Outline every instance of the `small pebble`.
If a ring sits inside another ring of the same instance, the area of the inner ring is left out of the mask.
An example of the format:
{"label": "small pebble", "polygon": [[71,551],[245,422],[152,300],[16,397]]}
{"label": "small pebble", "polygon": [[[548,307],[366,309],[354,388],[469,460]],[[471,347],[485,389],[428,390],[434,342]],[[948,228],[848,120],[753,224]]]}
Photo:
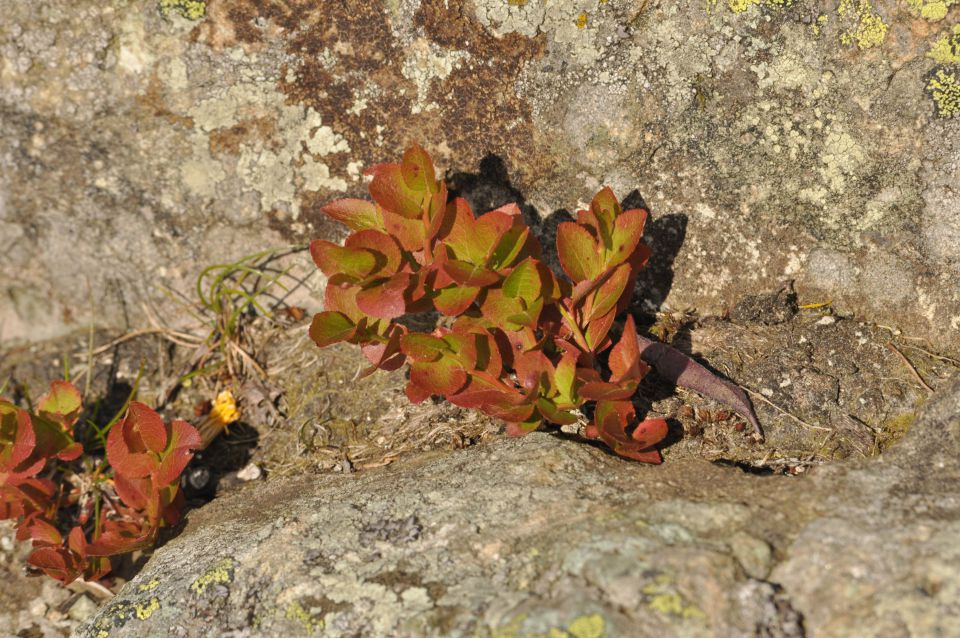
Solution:
{"label": "small pebble", "polygon": [[836,318],[830,315],[822,317],[818,322],[817,320],[816,325],[825,326],[831,325],[836,323]]}
{"label": "small pebble", "polygon": [[256,463],[249,463],[236,474],[237,478],[241,481],[247,482],[257,480],[262,476],[262,470]]}

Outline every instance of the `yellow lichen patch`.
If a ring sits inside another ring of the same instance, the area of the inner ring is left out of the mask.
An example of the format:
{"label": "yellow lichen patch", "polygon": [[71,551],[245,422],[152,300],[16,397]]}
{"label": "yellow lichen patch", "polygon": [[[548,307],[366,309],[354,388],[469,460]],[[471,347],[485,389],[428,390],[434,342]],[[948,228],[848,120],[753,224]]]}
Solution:
{"label": "yellow lichen patch", "polygon": [[521,614],[511,619],[509,623],[493,630],[483,631],[475,634],[475,638],[603,638],[606,634],[606,625],[604,617],[599,613],[577,616],[564,627],[551,627],[545,633],[539,632],[525,632],[520,629],[529,616]]}
{"label": "yellow lichen patch", "polygon": [[660,613],[677,617],[688,620],[705,620],[706,616],[698,607],[686,601],[681,594],[673,589],[670,584],[671,580],[667,575],[660,575],[651,583],[645,586],[642,591],[648,598],[647,604],[649,608]]}
{"label": "yellow lichen patch", "polygon": [[197,595],[203,595],[207,589],[212,585],[228,583],[232,581],[234,564],[232,559],[228,557],[220,560],[208,569],[190,584],[190,589]]}
{"label": "yellow lichen patch", "polygon": [[136,616],[139,620],[146,620],[155,612],[160,609],[160,604],[157,598],[153,597],[147,603],[137,603],[134,608]]}
{"label": "yellow lichen patch", "polygon": [[147,583],[139,585],[137,589],[141,593],[154,590],[160,585],[160,581],[156,579],[153,579]]}
{"label": "yellow lichen patch", "polygon": [[318,630],[322,630],[324,626],[324,620],[315,618],[297,602],[293,602],[286,607],[284,616],[289,620],[295,621],[302,625],[308,632],[312,633]]}
{"label": "yellow lichen patch", "polygon": [[815,20],[811,23],[810,28],[812,32],[815,36],[819,36],[821,34],[823,26],[827,23],[829,17],[825,14],[819,14]]}
{"label": "yellow lichen patch", "polygon": [[960,81],[954,72],[949,72],[944,69],[938,69],[933,77],[928,81],[927,88],[937,107],[938,116],[944,118],[960,115]]}
{"label": "yellow lichen patch", "polygon": [[587,26],[588,20],[588,15],[586,12],[582,12],[577,18],[576,23],[577,28],[583,29]]}
{"label": "yellow lichen patch", "polygon": [[884,41],[888,30],[888,26],[874,9],[870,0],[841,0],[837,10],[838,14],[841,18],[853,22],[852,28],[843,31],[840,36],[841,43],[846,46],[856,45],[859,49],[866,49],[878,46]]}
{"label": "yellow lichen patch", "polygon": [[567,627],[567,632],[575,638],[601,638],[605,632],[605,622],[603,617],[599,614],[590,614],[592,615],[582,616],[572,621]]}
{"label": "yellow lichen patch", "polygon": [[936,41],[927,54],[927,57],[931,58],[940,64],[956,64],[960,65],[960,23],[953,27],[951,32],[944,35]]}
{"label": "yellow lichen patch", "polygon": [[910,7],[923,18],[929,21],[934,22],[942,20],[947,15],[949,8],[960,0],[907,0]]}
{"label": "yellow lichen patch", "polygon": [[507,0],[507,4],[510,6],[516,6],[520,7],[525,6],[528,2],[530,0]]}
{"label": "yellow lichen patch", "polygon": [[785,8],[791,6],[795,0],[727,0],[727,5],[731,12],[738,14],[746,12],[751,6],[759,6],[781,8]]}
{"label": "yellow lichen patch", "polygon": [[192,20],[199,20],[205,17],[206,13],[206,2],[201,0],[160,0],[159,5],[159,9],[162,15],[168,16],[171,11],[175,11],[185,18]]}

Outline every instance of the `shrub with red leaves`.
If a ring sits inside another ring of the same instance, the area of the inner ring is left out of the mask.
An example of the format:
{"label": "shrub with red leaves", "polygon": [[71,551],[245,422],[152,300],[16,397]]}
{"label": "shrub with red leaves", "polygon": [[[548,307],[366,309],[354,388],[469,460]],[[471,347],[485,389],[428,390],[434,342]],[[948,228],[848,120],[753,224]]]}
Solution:
{"label": "shrub with red leaves", "polygon": [[201,440],[195,428],[181,420],[165,425],[157,413],[142,403],[131,401],[124,418],[111,427],[106,439],[106,459],[101,458],[94,440],[87,449],[74,439],[74,429],[82,410],[81,393],[69,382],[56,381],[39,401],[35,412],[30,412],[0,398],[0,519],[17,519],[17,539],[32,541],[33,549],[26,562],[66,584],[79,577],[96,581],[111,570],[110,557],[153,545],[161,527],[177,523],[183,503],[178,479]]}
{"label": "shrub with red leaves", "polygon": [[[415,144],[404,154],[402,163],[373,166],[369,189],[374,201],[342,199],[325,206],[324,212],[353,230],[342,246],[318,239],[309,246],[314,260],[328,278],[325,311],[315,315],[309,334],[320,347],[343,341],[359,344],[372,365],[367,371],[396,369],[406,362],[411,363],[407,395],[415,403],[439,394],[458,406],[476,408],[506,421],[508,434],[523,435],[547,422],[560,425],[578,423],[585,403],[594,402],[592,423],[582,431],[586,437],[599,439],[622,456],[650,463],[662,462],[656,446],[667,434],[667,424],[662,418],[636,422],[631,399],[649,367],[641,358],[641,343],[629,316],[618,340],[611,336],[614,320],[628,306],[637,276],[651,254],[641,240],[648,213],[642,209],[624,210],[610,188],[604,188],[593,199],[589,209],[579,211],[575,222],[560,223],[557,235],[558,254],[566,279],[556,275],[540,260],[541,248],[523,221],[517,204],[510,204],[477,217],[463,198],[448,202],[447,189],[424,150]],[[455,318],[450,327],[438,328],[430,334],[412,332],[394,320],[403,315],[433,311]]]}

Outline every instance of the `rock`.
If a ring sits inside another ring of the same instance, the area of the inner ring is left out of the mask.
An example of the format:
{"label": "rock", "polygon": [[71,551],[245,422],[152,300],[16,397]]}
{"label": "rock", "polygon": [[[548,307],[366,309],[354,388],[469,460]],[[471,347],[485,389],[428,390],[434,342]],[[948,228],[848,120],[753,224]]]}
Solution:
{"label": "rock", "polygon": [[636,636],[639,628],[650,634],[689,636],[738,635],[950,635],[960,599],[960,504],[955,497],[960,478],[960,381],[935,396],[902,441],[880,458],[819,469],[804,478],[755,475],[693,459],[678,459],[658,467],[633,464],[592,447],[538,432],[522,439],[505,439],[451,453],[436,452],[378,470],[343,476],[269,481],[221,498],[190,514],[185,531],[155,553],[143,571],[76,633],[80,636],[140,636],[173,630],[177,636],[287,635],[474,636],[565,634],[579,636]]}
{"label": "rock", "polygon": [[74,603],[70,607],[67,613],[71,619],[81,622],[86,620],[92,616],[97,611],[98,605],[88,597],[84,595],[80,595]]}
{"label": "rock", "polygon": [[[960,349],[960,292],[954,284],[960,267],[958,87],[960,70],[946,4],[866,0],[827,7],[775,0],[649,2],[436,0],[286,5],[261,0],[77,2],[59,0],[35,3],[4,0],[0,40],[0,234],[7,242],[0,268],[0,338],[43,339],[90,323],[124,329],[148,324],[143,302],[155,306],[165,323],[182,323],[187,313],[164,296],[164,287],[192,296],[195,279],[205,266],[270,247],[343,234],[318,211],[324,201],[363,194],[362,168],[397,158],[410,140],[420,140],[468,197],[487,208],[520,197],[531,220],[576,210],[604,183],[652,209],[646,235],[655,252],[636,300],[647,308],[696,306],[703,314],[719,313],[735,299],[768,292],[793,279],[802,303],[832,302],[834,307]],[[310,311],[319,306],[319,277],[286,301]],[[296,276],[315,272],[305,253],[288,260]],[[550,238],[555,222],[546,221],[540,235]]]}

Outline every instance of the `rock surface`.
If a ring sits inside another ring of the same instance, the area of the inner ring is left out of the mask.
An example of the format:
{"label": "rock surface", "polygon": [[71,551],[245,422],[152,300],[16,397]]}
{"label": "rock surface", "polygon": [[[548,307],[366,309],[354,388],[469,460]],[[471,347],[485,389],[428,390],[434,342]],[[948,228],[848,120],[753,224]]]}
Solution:
{"label": "rock surface", "polygon": [[[542,215],[576,206],[606,182],[622,196],[638,189],[654,214],[649,234],[657,255],[642,293],[645,303],[717,312],[744,295],[773,291],[795,278],[801,304],[832,300],[836,308],[960,349],[960,194],[960,57],[957,53],[960,4],[952,0],[843,0],[836,6],[805,0],[688,0],[679,2],[582,0],[411,0],[331,2],[247,0],[51,0],[41,3],[0,0],[0,234],[6,242],[0,265],[0,338],[44,338],[90,322],[122,328],[147,324],[143,302],[161,302],[164,287],[189,294],[201,268],[258,250],[340,232],[322,219],[317,206],[333,197],[362,193],[362,167],[395,158],[410,140],[420,140],[453,175],[473,175],[511,199],[519,194]],[[181,311],[166,304],[157,314],[173,322]]]}
{"label": "rock surface", "polygon": [[331,636],[734,636],[953,636],[960,597],[960,556],[956,542],[960,528],[960,383],[953,383],[931,400],[904,440],[877,460],[819,469],[808,477],[758,476],[688,458],[656,467],[635,465],[591,447],[540,434],[417,459],[360,475],[269,482],[218,500],[191,514],[185,532],[157,551],[144,570],[76,634],[82,637],[163,635],[188,636],[326,635]]}

